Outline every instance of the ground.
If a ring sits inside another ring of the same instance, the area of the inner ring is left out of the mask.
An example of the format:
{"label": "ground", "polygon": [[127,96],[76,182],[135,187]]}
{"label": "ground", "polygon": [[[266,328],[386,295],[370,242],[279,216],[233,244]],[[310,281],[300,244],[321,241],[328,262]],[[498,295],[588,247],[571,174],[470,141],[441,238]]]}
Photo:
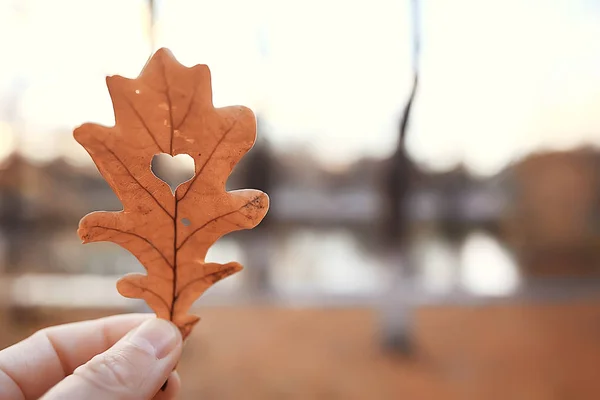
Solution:
{"label": "ground", "polygon": [[[179,369],[184,384],[181,399],[227,400],[232,399],[322,399],[364,400],[411,399],[560,400],[597,400],[600,395],[600,301],[579,301],[566,304],[481,306],[477,307],[432,307],[419,310],[416,323],[417,352],[412,360],[384,353],[379,347],[376,315],[372,310],[359,308],[297,309],[276,307],[210,308],[195,310],[203,318],[186,345]],[[8,345],[41,326],[110,314],[115,311],[90,311],[40,310],[33,312],[13,311],[9,328],[4,330],[3,345]]]}

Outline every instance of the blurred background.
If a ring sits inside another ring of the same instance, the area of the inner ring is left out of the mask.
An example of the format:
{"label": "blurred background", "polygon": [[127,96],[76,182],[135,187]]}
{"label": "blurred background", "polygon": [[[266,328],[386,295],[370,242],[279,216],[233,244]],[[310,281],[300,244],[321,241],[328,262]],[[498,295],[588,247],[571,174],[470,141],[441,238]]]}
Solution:
{"label": "blurred background", "polygon": [[[188,341],[179,368],[183,381],[183,399],[600,399],[600,167],[600,3],[593,0],[313,0],[295,1],[257,0],[0,0],[0,346],[6,347],[44,326],[126,312],[149,312],[144,303],[120,297],[114,283],[122,274],[144,270],[133,256],[113,243],[80,244],[76,231],[79,219],[93,210],[120,210],[120,204],[86,153],[72,138],[73,128],[87,121],[113,125],[112,105],[103,78],[112,74],[135,78],[152,52],[167,46],[184,65],[208,64],[212,72],[215,107],[240,104],[252,107],[258,118],[258,143],[235,169],[228,188],[261,188],[271,196],[271,212],[257,229],[225,236],[210,251],[208,261],[239,261],[247,268],[213,287],[196,304],[194,312],[203,318]],[[182,161],[174,166],[157,159],[152,168],[168,181],[181,181],[194,168]]]}

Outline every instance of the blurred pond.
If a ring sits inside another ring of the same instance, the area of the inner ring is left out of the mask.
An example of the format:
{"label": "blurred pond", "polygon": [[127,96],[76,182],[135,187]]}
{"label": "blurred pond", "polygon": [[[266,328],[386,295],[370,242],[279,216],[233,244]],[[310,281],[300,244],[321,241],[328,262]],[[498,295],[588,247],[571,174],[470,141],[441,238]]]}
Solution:
{"label": "blurred pond", "polygon": [[[308,229],[295,229],[270,237],[264,250],[273,291],[286,298],[318,296],[360,296],[375,297],[394,288],[394,276],[400,265],[391,265],[382,257],[369,251],[351,231],[343,229]],[[416,240],[408,259],[414,264],[417,274],[409,282],[401,282],[420,293],[442,294],[459,290],[477,295],[494,296],[505,296],[516,290],[520,281],[517,264],[507,248],[494,237],[482,232],[471,232],[462,242],[451,242],[439,236],[427,235]],[[89,306],[107,304],[119,305],[132,304],[130,300],[120,298],[114,287],[116,280],[125,273],[142,272],[143,268],[132,255],[114,245],[100,243],[80,246],[82,255],[70,254],[77,259],[88,259],[90,264],[82,271],[67,271],[63,274],[30,273],[18,275],[11,286],[12,301],[24,305],[43,304]],[[247,269],[219,283],[208,291],[212,297],[235,297],[244,283],[249,262],[245,246],[254,246],[227,236],[213,246],[206,257],[208,261],[224,262],[235,260],[245,265]]]}

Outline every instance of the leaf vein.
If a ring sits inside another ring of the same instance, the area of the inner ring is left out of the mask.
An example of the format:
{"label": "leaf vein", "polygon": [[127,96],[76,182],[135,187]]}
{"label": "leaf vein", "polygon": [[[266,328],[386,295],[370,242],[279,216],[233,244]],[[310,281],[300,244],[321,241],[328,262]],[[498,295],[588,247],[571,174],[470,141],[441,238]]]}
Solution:
{"label": "leaf vein", "polygon": [[201,226],[196,229],[184,239],[180,245],[176,249],[176,253],[181,249],[190,238],[210,224],[215,222],[220,219],[239,212],[253,203],[257,201],[260,198],[257,196],[251,200],[246,203],[238,209],[229,212],[216,217],[208,221]]}
{"label": "leaf vein", "polygon": [[211,152],[207,159],[198,171],[194,176],[190,182],[186,190],[179,200],[183,200],[189,192],[197,179],[201,175],[205,168],[211,160],[215,153],[218,148],[225,139],[229,133],[233,130],[237,123],[239,119],[236,119],[230,128],[224,133],[215,146]]}
{"label": "leaf vein", "polygon": [[181,294],[190,286],[197,282],[204,280],[212,276],[216,276],[216,279],[210,284],[213,284],[224,277],[230,275],[236,268],[230,267],[219,271],[196,278],[186,284],[180,289],[178,290],[174,300],[176,301]]}
{"label": "leaf vein", "polygon": [[189,101],[188,107],[180,122],[175,129],[177,130],[181,129],[184,125],[191,111],[193,105],[195,101],[198,85],[195,85],[193,91],[190,102]]}
{"label": "leaf vein", "polygon": [[170,139],[170,149],[169,154],[173,155],[173,141],[174,135],[173,116],[172,103],[171,98],[169,92],[169,85],[166,72],[166,67],[163,57],[160,58],[161,64],[163,77],[165,84],[165,88],[164,94],[167,100],[168,111],[169,117]]}
{"label": "leaf vein", "polygon": [[171,214],[158,200],[148,189],[147,187],[142,184],[128,168],[124,162],[117,156],[115,152],[111,149],[104,143],[100,141],[100,142],[105,148],[119,163],[125,170],[128,174],[153,200],[171,219],[175,218]]}
{"label": "leaf vein", "polygon": [[102,228],[108,230],[113,231],[124,234],[134,236],[144,241],[152,247],[161,257],[167,264],[171,269],[174,269],[172,265],[162,252],[149,240],[142,236],[136,233],[122,230],[120,229],[108,227],[100,225],[95,225],[90,227],[90,229],[93,228]]}
{"label": "leaf vein", "polygon": [[145,287],[140,286],[133,283],[129,281],[128,283],[138,288],[143,292],[147,292],[153,295],[160,300],[163,305],[167,308],[167,311],[170,307],[170,306],[166,300],[161,296],[157,293],[152,290]]}
{"label": "leaf vein", "polygon": [[131,101],[125,96],[123,96],[123,97],[125,101],[129,106],[132,110],[148,134],[152,139],[158,148],[160,152],[165,152],[159,144],[155,136],[152,132],[139,112],[135,107]]}

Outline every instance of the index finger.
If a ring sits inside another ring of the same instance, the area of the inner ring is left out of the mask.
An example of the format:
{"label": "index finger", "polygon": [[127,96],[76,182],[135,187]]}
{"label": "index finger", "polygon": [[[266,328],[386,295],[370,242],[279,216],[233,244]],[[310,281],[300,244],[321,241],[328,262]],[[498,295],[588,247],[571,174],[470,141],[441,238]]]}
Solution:
{"label": "index finger", "polygon": [[0,351],[0,399],[37,399],[57,383],[69,375],[79,366],[84,364],[96,355],[105,351],[131,330],[141,324],[144,320],[153,316],[153,314],[126,314],[93,320],[56,326],[44,329],[22,341],[10,347]]}

